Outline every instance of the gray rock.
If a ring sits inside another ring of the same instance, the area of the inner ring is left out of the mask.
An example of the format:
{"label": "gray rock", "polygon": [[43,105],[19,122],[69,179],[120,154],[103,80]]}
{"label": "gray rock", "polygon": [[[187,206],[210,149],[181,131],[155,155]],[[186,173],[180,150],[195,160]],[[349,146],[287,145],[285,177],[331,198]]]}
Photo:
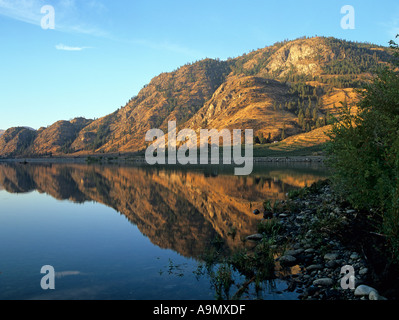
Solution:
{"label": "gray rock", "polygon": [[295,264],[297,260],[294,256],[289,255],[285,255],[281,257],[280,256],[279,262],[283,265],[293,265]]}
{"label": "gray rock", "polygon": [[338,258],[338,254],[332,253],[328,253],[330,254],[326,254],[324,257],[325,260],[332,261],[336,260]]}
{"label": "gray rock", "polygon": [[334,260],[330,261],[329,260],[326,264],[326,267],[332,269],[336,267],[337,266],[337,262]]}
{"label": "gray rock", "polygon": [[351,254],[350,258],[354,260],[358,259],[359,258],[360,258],[359,254],[355,252]]}
{"label": "gray rock", "polygon": [[368,273],[368,268],[362,268],[359,272],[360,275],[364,275]]}
{"label": "gray rock", "polygon": [[315,253],[315,249],[311,248],[307,249],[306,248],[305,253],[306,253],[310,254]]}
{"label": "gray rock", "polygon": [[296,250],[287,250],[286,252],[285,250],[284,256],[295,256],[296,254]]}
{"label": "gray rock", "polygon": [[369,300],[373,300],[376,301],[380,300],[380,298],[379,294],[375,291],[371,291],[369,295]]}
{"label": "gray rock", "polygon": [[259,241],[263,239],[263,235],[261,234],[253,234],[255,235],[251,235],[245,238],[248,240],[255,241]]}
{"label": "gray rock", "polygon": [[284,255],[288,255],[296,257],[298,255],[304,252],[304,250],[302,249],[298,249],[294,250],[287,250],[284,254]]}
{"label": "gray rock", "polygon": [[310,272],[315,270],[319,270],[323,268],[323,266],[319,264],[313,264],[315,265],[311,265],[306,268],[306,270]]}
{"label": "gray rock", "polygon": [[332,286],[334,282],[333,281],[331,278],[320,278],[322,279],[318,279],[313,282],[313,285],[316,286]]}
{"label": "gray rock", "polygon": [[379,295],[378,292],[374,291],[370,292],[369,296],[369,300],[380,301],[385,300],[383,301],[388,300],[384,297]]}
{"label": "gray rock", "polygon": [[296,249],[296,255],[302,254],[304,251],[305,250],[301,248],[297,248],[299,249]]}
{"label": "gray rock", "polygon": [[330,245],[335,247],[339,247],[341,245],[336,241],[330,241],[329,243]]}
{"label": "gray rock", "polygon": [[378,291],[375,289],[366,285],[359,285],[356,289],[354,294],[356,295],[354,296],[369,296],[371,292],[375,291],[378,295]]}

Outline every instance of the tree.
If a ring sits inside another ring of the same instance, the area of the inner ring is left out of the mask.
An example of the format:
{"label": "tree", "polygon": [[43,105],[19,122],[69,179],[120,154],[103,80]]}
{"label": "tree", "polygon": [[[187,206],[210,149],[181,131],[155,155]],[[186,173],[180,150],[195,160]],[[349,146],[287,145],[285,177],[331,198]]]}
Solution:
{"label": "tree", "polygon": [[317,123],[318,117],[318,112],[317,108],[314,108],[313,111],[312,116],[312,120],[313,118],[314,123]]}
{"label": "tree", "polygon": [[259,138],[260,144],[266,144],[267,142],[267,141],[262,132],[259,133]]}
{"label": "tree", "polygon": [[312,108],[308,107],[305,112],[305,116],[306,120],[310,120],[311,118],[311,109]]}
{"label": "tree", "polygon": [[[331,140],[327,147],[328,161],[334,171],[333,180],[337,188],[352,205],[360,209],[366,209],[368,213],[373,208],[374,218],[379,221],[378,231],[386,235],[393,256],[399,262],[399,129],[399,72],[393,67],[386,67],[380,69],[376,77],[370,84],[366,85],[364,91],[359,90],[360,100],[357,106],[359,111],[356,115],[351,112],[351,106],[346,103],[342,103],[340,115],[330,134]],[[391,42],[391,47],[395,52],[395,56],[399,58],[399,48],[395,42]],[[399,67],[398,59],[394,59],[394,64]]]}
{"label": "tree", "polygon": [[281,140],[285,140],[286,136],[286,125],[284,122],[281,134]]}
{"label": "tree", "polygon": [[298,124],[301,126],[303,126],[304,122],[304,115],[302,109],[300,109],[298,116]]}

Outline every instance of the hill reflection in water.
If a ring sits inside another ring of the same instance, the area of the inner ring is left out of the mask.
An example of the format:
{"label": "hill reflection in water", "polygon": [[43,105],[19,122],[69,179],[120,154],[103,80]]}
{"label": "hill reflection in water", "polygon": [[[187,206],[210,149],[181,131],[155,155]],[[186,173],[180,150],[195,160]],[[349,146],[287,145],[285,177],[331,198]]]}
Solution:
{"label": "hill reflection in water", "polygon": [[[10,193],[27,193],[35,190],[49,195],[59,200],[67,200],[77,203],[83,203],[87,201],[94,201],[111,207],[122,214],[156,245],[162,248],[174,250],[184,256],[196,258],[200,255],[210,240],[218,236],[224,240],[228,249],[232,250],[240,244],[240,239],[255,232],[257,223],[262,218],[252,215],[253,209],[261,208],[264,199],[284,199],[288,191],[309,185],[328,176],[327,170],[323,166],[278,164],[256,165],[253,174],[247,177],[234,177],[232,168],[219,166],[211,167],[170,167],[160,168],[143,166],[135,167],[131,166],[64,164],[8,164],[0,164],[0,188]],[[237,233],[234,239],[227,235],[234,229]]]}

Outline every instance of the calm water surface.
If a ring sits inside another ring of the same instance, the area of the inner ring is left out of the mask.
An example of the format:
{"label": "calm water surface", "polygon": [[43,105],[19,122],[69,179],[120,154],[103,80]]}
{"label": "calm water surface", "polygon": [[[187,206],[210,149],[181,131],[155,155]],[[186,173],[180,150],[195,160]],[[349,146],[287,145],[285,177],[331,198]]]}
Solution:
{"label": "calm water surface", "polygon": [[[125,299],[160,300],[214,299],[215,293],[207,276],[197,277],[195,273],[204,251],[215,238],[223,239],[226,253],[233,251],[243,245],[241,239],[256,232],[256,226],[261,218],[251,214],[255,208],[260,208],[264,199],[284,199],[287,192],[329,177],[325,167],[308,164],[280,164],[256,165],[253,174],[247,177],[237,177],[233,175],[233,169],[220,167],[167,168],[65,164],[0,164],[0,299]],[[261,299],[295,299],[296,295],[284,292],[285,284],[276,280],[265,286]],[[43,265],[52,265],[56,271],[55,290],[43,290],[39,284],[43,276],[40,272]],[[238,231],[233,240],[230,234],[233,229]]]}

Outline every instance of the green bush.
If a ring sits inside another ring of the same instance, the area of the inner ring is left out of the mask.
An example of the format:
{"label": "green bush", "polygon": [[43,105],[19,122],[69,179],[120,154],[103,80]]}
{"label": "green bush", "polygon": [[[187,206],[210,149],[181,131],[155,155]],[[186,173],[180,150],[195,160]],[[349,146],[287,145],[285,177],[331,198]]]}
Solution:
{"label": "green bush", "polygon": [[[399,249],[399,74],[398,69],[385,67],[379,70],[376,78],[369,84],[365,86],[365,90],[359,92],[360,100],[357,106],[359,112],[353,113],[349,105],[342,103],[341,113],[330,134],[331,141],[327,145],[328,164],[333,168],[333,181],[346,199],[357,208],[365,210],[375,209],[375,217],[382,224],[378,226],[382,232],[384,232],[396,257]],[[391,41],[391,46],[394,52],[394,56],[399,57],[398,45]],[[394,65],[399,66],[397,59],[395,58]]]}

